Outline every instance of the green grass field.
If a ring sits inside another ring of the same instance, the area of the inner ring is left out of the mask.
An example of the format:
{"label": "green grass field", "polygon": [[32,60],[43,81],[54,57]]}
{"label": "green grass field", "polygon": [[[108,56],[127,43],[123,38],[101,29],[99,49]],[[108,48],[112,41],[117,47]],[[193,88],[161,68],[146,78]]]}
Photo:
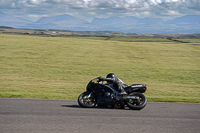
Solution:
{"label": "green grass field", "polygon": [[161,38],[157,38],[153,41],[151,37],[150,42],[128,42],[134,38],[120,38],[124,40],[113,39],[105,40],[105,38],[89,38],[73,37],[69,38],[32,36],[0,34],[0,97],[17,98],[31,98],[54,99],[75,99],[84,91],[89,80],[99,76],[105,77],[107,73],[113,72],[118,77],[129,85],[136,83],[142,83],[147,84],[148,89],[145,95],[149,101],[184,102],[195,102],[200,103],[200,45],[192,45],[200,42],[196,39],[193,43],[189,38],[190,43],[177,43]]}

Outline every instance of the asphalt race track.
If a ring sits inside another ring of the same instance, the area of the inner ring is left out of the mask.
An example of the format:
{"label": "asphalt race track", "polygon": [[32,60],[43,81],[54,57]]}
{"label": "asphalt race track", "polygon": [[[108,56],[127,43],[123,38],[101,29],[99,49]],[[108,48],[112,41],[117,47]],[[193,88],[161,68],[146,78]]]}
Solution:
{"label": "asphalt race track", "polygon": [[30,99],[8,99],[0,98],[0,133],[119,133],[177,133],[200,133],[200,104],[184,103],[160,103],[148,102],[146,107],[142,110],[138,111],[134,110],[125,109],[95,108],[80,108],[76,100],[52,100]]}

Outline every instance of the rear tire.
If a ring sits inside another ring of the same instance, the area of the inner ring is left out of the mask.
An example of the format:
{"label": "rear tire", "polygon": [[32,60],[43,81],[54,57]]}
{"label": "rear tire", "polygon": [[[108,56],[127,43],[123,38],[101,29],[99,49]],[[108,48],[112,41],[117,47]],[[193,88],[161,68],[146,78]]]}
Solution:
{"label": "rear tire", "polygon": [[143,109],[146,105],[147,104],[147,100],[145,96],[141,93],[137,92],[133,92],[128,95],[130,96],[135,96],[139,97],[138,101],[137,99],[128,99],[127,102],[127,106],[131,109],[135,110],[139,110]]}
{"label": "rear tire", "polygon": [[86,91],[88,92],[85,92],[81,94],[80,95],[78,98],[78,104],[82,107],[87,108],[91,108],[95,106],[96,104],[96,98],[95,94],[93,94],[88,98],[87,99],[88,95],[92,92]]}

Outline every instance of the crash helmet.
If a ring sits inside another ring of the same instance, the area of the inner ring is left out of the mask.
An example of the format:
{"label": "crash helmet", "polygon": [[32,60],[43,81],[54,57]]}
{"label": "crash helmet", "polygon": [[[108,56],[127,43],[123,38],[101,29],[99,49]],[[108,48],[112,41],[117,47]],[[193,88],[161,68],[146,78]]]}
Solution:
{"label": "crash helmet", "polygon": [[107,78],[111,78],[112,79],[117,77],[113,74],[115,73],[110,73],[105,77]]}

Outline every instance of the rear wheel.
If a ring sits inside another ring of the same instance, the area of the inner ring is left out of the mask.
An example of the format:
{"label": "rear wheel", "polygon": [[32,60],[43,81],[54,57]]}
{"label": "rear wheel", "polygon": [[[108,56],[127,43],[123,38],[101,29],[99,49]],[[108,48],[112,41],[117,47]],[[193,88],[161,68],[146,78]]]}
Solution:
{"label": "rear wheel", "polygon": [[94,107],[96,104],[96,97],[94,93],[88,91],[83,93],[78,97],[78,102],[81,107],[88,108]]}
{"label": "rear wheel", "polygon": [[130,96],[134,96],[139,98],[137,99],[128,99],[127,102],[127,106],[131,109],[135,110],[139,110],[143,109],[146,105],[147,104],[147,100],[145,96],[141,93],[137,92],[133,92],[128,95]]}

